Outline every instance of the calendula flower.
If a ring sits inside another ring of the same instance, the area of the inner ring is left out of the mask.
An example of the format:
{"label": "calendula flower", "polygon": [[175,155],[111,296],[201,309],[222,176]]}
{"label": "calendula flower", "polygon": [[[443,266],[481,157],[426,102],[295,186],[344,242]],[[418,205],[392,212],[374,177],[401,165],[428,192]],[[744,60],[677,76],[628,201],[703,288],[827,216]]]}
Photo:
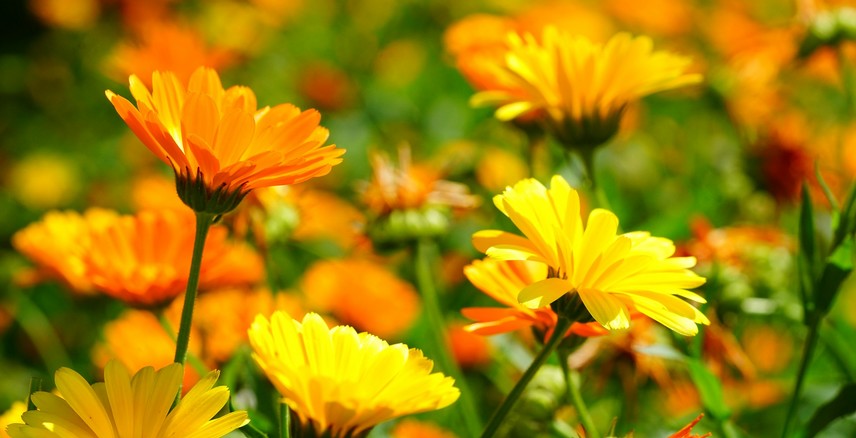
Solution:
{"label": "calendula flower", "polygon": [[410,419],[406,419],[399,422],[395,425],[390,433],[390,438],[457,438],[457,435],[449,431],[445,430],[434,424]]}
{"label": "calendula flower", "polygon": [[15,401],[7,411],[0,415],[0,438],[10,438],[6,430],[7,426],[14,424],[19,424],[23,422],[21,417],[23,413],[27,411],[27,403],[20,401]]}
{"label": "calendula flower", "polygon": [[433,362],[422,355],[421,351],[400,344],[390,345],[376,336],[366,333],[358,333],[350,326],[337,326],[330,330],[318,314],[308,313],[301,322],[292,319],[283,313],[275,311],[270,320],[259,314],[248,332],[255,360],[278,390],[296,418],[293,424],[302,434],[297,436],[339,438],[364,436],[377,424],[396,417],[443,408],[455,402],[461,394],[453,385],[455,380],[440,373],[431,373]]}
{"label": "calendula flower", "polygon": [[31,224],[15,233],[12,238],[12,246],[36,265],[36,271],[33,280],[52,279],[59,280],[75,292],[83,294],[94,294],[91,279],[87,273],[83,258],[92,243],[90,235],[91,230],[101,228],[114,221],[118,214],[109,210],[94,208],[88,210],[83,214],[71,211],[50,211],[39,221]]}
{"label": "calendula flower", "polygon": [[25,412],[22,416],[24,424],[11,424],[7,431],[12,438],[41,437],[65,437],[88,438],[117,437],[165,438],[170,437],[219,438],[248,423],[247,413],[243,411],[232,412],[215,419],[212,418],[222,409],[229,399],[229,389],[224,386],[213,387],[220,374],[214,370],[202,379],[173,407],[182,374],[182,365],[174,363],[156,371],[151,367],[144,368],[132,376],[125,367],[115,360],[106,366],[104,382],[90,385],[82,376],[68,368],[60,368],[54,376],[59,396],[46,392],[36,392],[30,398],[38,409]]}
{"label": "calendula flower", "polygon": [[[558,320],[557,313],[548,307],[531,307],[519,302],[518,295],[521,290],[532,284],[547,278],[547,268],[544,264],[525,261],[512,261],[489,259],[477,260],[464,268],[464,272],[469,281],[480,290],[506,307],[479,307],[462,309],[462,314],[476,322],[469,325],[465,329],[480,335],[493,335],[530,327],[545,338],[549,338]],[[574,322],[568,334],[572,333],[583,336],[595,336],[608,333],[598,324],[584,324]]]}
{"label": "calendula flower", "polygon": [[195,211],[219,215],[234,209],[247,193],[254,188],[293,184],[327,174],[333,166],[341,162],[342,149],[337,149],[334,145],[324,146],[329,136],[328,130],[319,126],[320,114],[314,110],[303,111],[289,104],[258,108],[255,94],[248,87],[234,86],[224,90],[217,72],[208,68],[199,68],[192,75],[186,88],[173,72],[153,72],[151,92],[136,75],[130,77],[131,92],[137,103],[136,107],[126,99],[108,90],[106,94],[119,114],[139,139],[159,158],[174,168],[179,197]]}
{"label": "calendula flower", "polygon": [[[172,210],[143,211],[137,215],[119,217],[109,226],[90,232],[91,245],[82,257],[87,277],[99,291],[132,305],[146,307],[166,305],[186,289],[194,238],[194,219],[192,214]],[[208,235],[203,255],[199,287],[205,289],[255,283],[263,277],[263,264],[259,256],[247,245],[230,242],[227,238],[228,231],[223,226],[213,226]]]}
{"label": "calendula flower", "polygon": [[504,73],[505,82],[517,85],[512,93],[505,90],[485,90],[475,95],[472,102],[476,105],[499,105],[495,116],[502,120],[511,120],[533,112],[544,112],[547,128],[568,147],[593,147],[605,142],[616,132],[621,115],[628,104],[650,94],[699,82],[701,75],[686,73],[690,59],[666,52],[653,50],[653,41],[646,36],[633,37],[625,33],[617,34],[604,44],[597,44],[582,36],[573,36],[547,25],[540,40],[531,34],[510,34]]}
{"label": "calendula flower", "polygon": [[367,331],[387,339],[399,337],[404,331],[410,327],[419,315],[421,308],[419,295],[411,284],[399,278],[381,264],[362,259],[345,259],[343,260],[323,260],[315,263],[307,269],[301,281],[301,288],[306,297],[307,305],[311,310],[330,313],[341,323],[352,326],[361,331]]}
{"label": "calendula flower", "polygon": [[580,212],[579,196],[561,176],[553,176],[550,190],[534,179],[524,179],[494,198],[495,205],[521,230],[525,237],[498,230],[486,230],[474,233],[473,244],[490,257],[505,260],[529,260],[545,264],[549,270],[548,278],[533,283],[521,290],[517,298],[528,306],[543,307],[565,296],[573,300],[579,299],[593,318],[609,330],[628,328],[631,312],[635,310],[684,335],[696,335],[698,323],[709,324],[708,319],[694,307],[679,297],[698,302],[706,302],[701,296],[688,290],[700,286],[706,280],[689,270],[697,261],[692,257],[672,257],[676,248],[670,240],[651,236],[647,231],[618,234],[618,218],[605,209],[593,209],[584,227]]}

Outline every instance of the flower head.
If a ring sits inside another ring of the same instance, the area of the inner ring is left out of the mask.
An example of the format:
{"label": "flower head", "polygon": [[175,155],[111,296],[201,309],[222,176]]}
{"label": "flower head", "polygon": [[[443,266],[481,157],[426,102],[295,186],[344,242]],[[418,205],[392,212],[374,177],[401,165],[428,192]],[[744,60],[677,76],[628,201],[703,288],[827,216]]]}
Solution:
{"label": "flower head", "polygon": [[[112,224],[90,232],[91,245],[82,257],[86,274],[96,289],[131,305],[147,307],[167,304],[186,289],[194,238],[194,219],[192,213],[167,210],[141,212],[133,216],[117,217]],[[220,226],[213,226],[209,232],[204,250],[199,285],[203,289],[255,283],[263,277],[263,265],[259,256],[247,245],[230,242],[227,238],[227,230]]]}
{"label": "flower head", "polygon": [[251,189],[262,187],[293,184],[330,173],[331,167],[341,162],[343,151],[333,145],[325,146],[329,131],[319,126],[320,114],[314,110],[303,111],[289,104],[258,108],[255,94],[248,87],[234,86],[224,90],[216,71],[200,67],[192,75],[186,88],[172,72],[153,72],[151,92],[134,74],[130,78],[130,87],[137,106],[108,90],[106,94],[118,112],[139,139],[160,159],[174,168],[179,195],[185,203],[196,211],[221,214],[232,210]]}
{"label": "flower head", "polygon": [[518,85],[510,88],[513,92],[505,90],[485,90],[473,96],[473,103],[479,105],[499,105],[495,115],[502,120],[510,120],[534,112],[544,112],[547,127],[563,143],[570,146],[596,146],[606,141],[616,132],[621,115],[628,104],[646,95],[695,83],[701,80],[701,75],[684,73],[690,64],[690,59],[662,51],[654,51],[652,39],[644,36],[633,37],[625,33],[617,34],[604,44],[595,44],[585,37],[568,35],[551,26],[546,26],[540,39],[530,34],[509,34],[509,45],[504,72],[504,82]]}
{"label": "flower head", "polygon": [[532,283],[519,292],[518,301],[540,308],[566,296],[577,296],[594,319],[609,330],[628,328],[631,312],[635,310],[684,335],[695,335],[698,331],[696,323],[709,324],[708,319],[694,307],[678,297],[704,303],[702,296],[687,290],[702,285],[706,280],[688,269],[695,265],[694,257],[672,257],[676,248],[670,240],[651,236],[646,231],[617,234],[618,220],[614,213],[601,209],[593,210],[584,226],[580,213],[579,196],[561,176],[553,176],[550,190],[534,179],[522,180],[494,198],[495,205],[521,230],[525,237],[498,230],[483,230],[473,235],[474,246],[491,257],[506,260],[528,260],[545,264],[549,270],[548,278]]}
{"label": "flower head", "polygon": [[309,436],[340,438],[355,436],[366,432],[379,423],[400,416],[439,409],[452,404],[461,394],[453,385],[455,380],[440,373],[431,373],[433,362],[422,355],[421,351],[399,344],[391,345],[369,333],[358,333],[349,326],[336,326],[330,330],[318,314],[308,313],[301,323],[280,312],[275,312],[269,320],[259,314],[249,331],[254,359],[264,371],[299,420],[295,426],[311,432]]}
{"label": "flower head", "polygon": [[36,392],[30,398],[38,409],[22,414],[24,424],[9,425],[8,432],[11,437],[73,437],[83,438],[126,437],[159,438],[174,437],[219,438],[249,422],[246,411],[236,411],[212,420],[228,401],[229,389],[223,386],[213,387],[220,373],[213,371],[203,378],[171,409],[181,382],[182,365],[174,363],[156,371],[151,367],[144,368],[132,376],[125,367],[115,360],[106,366],[104,383],[89,384],[76,371],[61,367],[54,376],[59,395],[46,392]]}

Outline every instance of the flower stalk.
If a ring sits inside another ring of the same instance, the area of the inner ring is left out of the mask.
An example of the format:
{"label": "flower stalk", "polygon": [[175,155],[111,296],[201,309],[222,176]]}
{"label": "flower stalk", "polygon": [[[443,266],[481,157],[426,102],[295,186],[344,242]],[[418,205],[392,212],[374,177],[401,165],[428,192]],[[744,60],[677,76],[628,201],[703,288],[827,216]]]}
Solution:
{"label": "flower stalk", "polygon": [[563,373],[566,383],[569,397],[585,430],[587,438],[600,438],[598,431],[585,403],[579,388],[580,380],[580,376],[578,372],[570,369],[568,365],[567,354],[560,348],[557,352],[559,363]]}
{"label": "flower stalk", "polygon": [[508,395],[501,405],[494,413],[485,429],[481,435],[482,438],[489,438],[494,436],[502,424],[505,418],[521,395],[528,384],[533,378],[541,367],[555,350],[563,339],[565,334],[572,325],[572,321],[566,317],[560,316],[549,339]]}

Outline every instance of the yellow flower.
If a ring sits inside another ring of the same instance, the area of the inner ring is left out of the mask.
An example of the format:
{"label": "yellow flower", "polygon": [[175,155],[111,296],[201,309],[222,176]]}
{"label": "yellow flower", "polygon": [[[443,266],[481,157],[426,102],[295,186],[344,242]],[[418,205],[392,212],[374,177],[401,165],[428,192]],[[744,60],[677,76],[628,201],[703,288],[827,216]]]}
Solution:
{"label": "yellow flower", "polygon": [[275,312],[269,320],[259,314],[249,331],[249,339],[254,351],[253,357],[278,390],[297,418],[306,436],[328,436],[335,438],[360,435],[381,422],[404,415],[440,409],[453,403],[461,394],[453,385],[455,380],[440,373],[431,373],[433,362],[422,355],[421,351],[399,344],[391,345],[369,333],[358,333],[349,326],[336,326],[330,330],[319,315],[309,312],[300,323],[281,312]]}
{"label": "yellow flower", "polygon": [[333,166],[341,162],[342,149],[337,149],[335,145],[323,146],[329,135],[328,130],[319,126],[320,114],[314,110],[302,111],[289,103],[258,109],[255,94],[248,87],[236,86],[224,89],[216,72],[207,68],[199,68],[192,75],[186,88],[172,72],[153,72],[151,92],[134,74],[130,78],[131,93],[138,103],[136,108],[126,99],[108,90],[105,94],[137,137],[160,159],[174,168],[179,195],[185,203],[196,211],[221,214],[233,209],[248,192],[254,188],[293,184],[327,174]]}
{"label": "yellow flower", "polygon": [[646,232],[634,232],[617,235],[618,219],[613,213],[602,209],[593,209],[584,227],[580,213],[579,196],[561,176],[553,176],[550,190],[534,179],[522,180],[494,198],[495,205],[521,230],[525,237],[497,230],[480,231],[473,235],[474,245],[490,257],[506,260],[529,260],[546,264],[551,275],[522,289],[517,297],[520,302],[540,307],[550,304],[565,295],[578,297],[597,322],[611,330],[628,328],[632,309],[642,313],[683,335],[695,335],[698,331],[696,323],[709,324],[708,318],[679,296],[698,302],[706,302],[700,295],[686,290],[702,285],[706,280],[688,269],[696,264],[694,257],[672,257],[676,248],[670,240],[651,236]]}
{"label": "yellow flower", "polygon": [[249,422],[246,412],[236,411],[212,420],[228,401],[229,389],[223,386],[213,387],[219,374],[216,370],[209,373],[172,408],[181,381],[182,365],[174,363],[156,371],[151,367],[144,368],[132,376],[118,361],[112,361],[106,366],[104,383],[89,384],[76,371],[62,367],[55,373],[55,382],[60,396],[45,392],[36,392],[31,399],[38,409],[22,414],[25,424],[9,425],[8,432],[11,437],[66,437],[87,438],[125,437],[158,438],[174,437],[213,438],[221,437]]}
{"label": "yellow flower", "polygon": [[564,143],[571,146],[595,146],[608,140],[616,131],[623,111],[628,104],[646,95],[699,82],[701,75],[684,73],[690,64],[690,59],[666,52],[653,50],[653,41],[646,36],[633,37],[625,33],[617,34],[604,44],[596,44],[584,37],[570,35],[547,25],[540,40],[530,34],[509,34],[509,46],[504,71],[504,82],[515,85],[513,94],[505,90],[485,90],[472,97],[475,105],[499,105],[495,115],[502,120],[510,120],[535,112],[543,112],[549,129]]}
{"label": "yellow flower", "polygon": [[9,409],[0,416],[0,438],[10,438],[6,431],[7,426],[11,424],[22,423],[22,415],[27,409],[27,405],[25,402],[15,401]]}

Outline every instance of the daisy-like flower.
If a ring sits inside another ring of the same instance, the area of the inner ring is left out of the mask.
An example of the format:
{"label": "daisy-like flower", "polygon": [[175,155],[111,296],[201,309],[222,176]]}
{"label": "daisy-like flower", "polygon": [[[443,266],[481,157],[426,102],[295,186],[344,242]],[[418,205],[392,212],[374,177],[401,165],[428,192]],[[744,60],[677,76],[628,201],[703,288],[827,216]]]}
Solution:
{"label": "daisy-like flower", "polygon": [[[543,335],[545,339],[549,338],[558,320],[557,314],[549,307],[537,307],[534,302],[529,305],[519,302],[518,293],[529,285],[547,278],[547,267],[543,264],[534,262],[497,260],[488,258],[483,260],[477,260],[464,268],[464,272],[469,281],[480,290],[506,307],[479,307],[462,309],[462,314],[476,322],[465,327],[468,331],[485,336],[508,332],[529,327]],[[575,322],[568,333],[584,336],[595,336],[608,333],[597,324],[584,324]]]}
{"label": "daisy-like flower", "polygon": [[399,344],[391,345],[373,335],[364,332],[359,334],[350,326],[336,326],[330,330],[318,314],[308,313],[301,322],[292,319],[283,313],[275,312],[269,320],[259,314],[248,332],[254,358],[283,397],[297,419],[293,423],[299,432],[298,436],[339,438],[364,436],[377,424],[396,417],[443,408],[455,402],[461,394],[453,385],[455,380],[440,373],[431,373],[433,362],[422,355],[421,351]]}
{"label": "daisy-like flower", "polygon": [[[90,246],[82,258],[86,274],[95,288],[104,293],[134,306],[160,306],[168,303],[186,290],[194,239],[194,219],[192,213],[169,210],[154,210],[116,218],[112,224],[90,232]],[[231,242],[227,239],[227,230],[220,226],[213,226],[207,238],[203,254],[199,285],[202,290],[228,286],[252,284],[263,278],[263,264],[260,258],[248,245]]]}
{"label": "daisy-like flower", "polygon": [[130,78],[130,88],[137,106],[108,90],[106,94],[119,114],[139,139],[160,159],[174,168],[179,197],[195,211],[220,215],[235,208],[249,191],[255,188],[294,184],[329,173],[332,167],[340,162],[344,151],[332,145],[324,146],[329,136],[328,130],[319,126],[320,114],[314,110],[303,111],[289,104],[258,108],[255,94],[248,87],[236,86],[224,89],[217,73],[213,69],[199,68],[192,75],[186,88],[175,74],[168,72],[153,72],[151,92],[134,74]]}
{"label": "daisy-like flower", "polygon": [[579,196],[561,176],[553,176],[550,189],[533,179],[522,180],[494,198],[494,203],[521,231],[525,237],[498,230],[486,230],[475,233],[472,240],[477,248],[493,258],[508,260],[528,260],[545,264],[549,270],[549,277],[528,285],[518,294],[518,300],[531,306],[543,307],[565,296],[574,299],[578,298],[596,321],[609,330],[629,328],[631,312],[635,310],[650,317],[682,335],[694,335],[698,332],[697,323],[709,324],[708,319],[692,305],[678,297],[698,302],[706,302],[701,296],[688,290],[702,285],[706,280],[689,270],[697,261],[692,257],[672,257],[676,248],[670,240],[652,236],[646,232],[617,233],[619,220],[613,213],[602,209],[593,209],[584,227],[580,212]]}
{"label": "daisy-like flower", "polygon": [[35,392],[30,399],[38,409],[26,412],[21,416],[25,424],[12,424],[6,429],[12,438],[40,437],[115,438],[165,438],[170,437],[219,438],[248,423],[247,413],[243,411],[232,412],[212,420],[228,401],[229,389],[224,386],[213,387],[220,373],[213,371],[202,379],[172,408],[182,377],[182,365],[174,363],[156,371],[151,367],[144,368],[132,376],[118,361],[112,361],[105,368],[105,382],[90,385],[82,376],[69,368],[60,368],[54,376],[59,396],[46,392]]}
{"label": "daisy-like flower", "polygon": [[570,147],[594,147],[608,140],[617,130],[622,113],[629,103],[649,94],[700,82],[701,75],[686,73],[690,59],[662,51],[653,51],[653,41],[647,36],[633,37],[625,33],[617,34],[604,44],[596,44],[581,36],[574,36],[560,31],[554,26],[545,26],[541,39],[529,34],[509,34],[509,49],[506,55],[503,82],[514,86],[498,90],[485,90],[473,96],[473,105],[497,105],[496,117],[502,120],[510,120],[535,112],[543,112],[547,128],[564,144]]}

